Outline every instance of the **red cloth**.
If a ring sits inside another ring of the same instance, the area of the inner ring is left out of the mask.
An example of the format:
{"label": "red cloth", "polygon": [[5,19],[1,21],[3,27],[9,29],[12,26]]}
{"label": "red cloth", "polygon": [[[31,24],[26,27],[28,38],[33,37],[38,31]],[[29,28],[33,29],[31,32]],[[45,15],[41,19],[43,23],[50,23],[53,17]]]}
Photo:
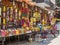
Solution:
{"label": "red cloth", "polygon": [[21,12],[23,13],[27,13],[26,14],[29,12],[28,8],[21,8]]}
{"label": "red cloth", "polygon": [[17,20],[17,23],[20,23],[20,20]]}

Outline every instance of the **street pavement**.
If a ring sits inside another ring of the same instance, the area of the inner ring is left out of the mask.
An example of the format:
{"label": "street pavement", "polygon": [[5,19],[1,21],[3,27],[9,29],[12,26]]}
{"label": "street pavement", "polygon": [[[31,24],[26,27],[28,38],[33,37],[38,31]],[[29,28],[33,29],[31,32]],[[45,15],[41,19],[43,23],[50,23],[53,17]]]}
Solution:
{"label": "street pavement", "polygon": [[[24,41],[11,43],[7,44],[8,45],[50,45],[51,43],[54,44],[53,42],[56,40],[57,40],[57,43],[59,39],[58,38],[60,35],[56,34],[56,35],[55,39],[54,36],[50,34],[49,33],[47,40],[46,38],[46,42],[44,43],[35,41],[31,42]],[[56,38],[57,38],[58,39],[56,39]]]}
{"label": "street pavement", "polygon": [[47,45],[60,45],[60,34],[58,37],[50,41],[52,42]]}

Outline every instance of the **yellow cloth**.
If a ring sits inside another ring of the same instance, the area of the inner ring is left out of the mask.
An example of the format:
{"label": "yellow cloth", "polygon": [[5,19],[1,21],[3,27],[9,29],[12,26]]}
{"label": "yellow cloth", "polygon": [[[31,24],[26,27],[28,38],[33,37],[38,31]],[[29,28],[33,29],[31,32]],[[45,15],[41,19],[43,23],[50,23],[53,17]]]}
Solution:
{"label": "yellow cloth", "polygon": [[6,24],[6,20],[4,18],[3,20],[3,24]]}
{"label": "yellow cloth", "polygon": [[36,18],[32,18],[34,19],[34,22],[36,22]]}
{"label": "yellow cloth", "polygon": [[46,30],[47,28],[47,26],[43,26],[43,30]]}
{"label": "yellow cloth", "polygon": [[31,17],[33,18],[29,19],[32,21],[30,22],[36,22],[36,18]]}
{"label": "yellow cloth", "polygon": [[32,23],[34,19],[33,18],[32,16],[30,20]]}
{"label": "yellow cloth", "polygon": [[13,10],[13,7],[11,5],[10,9]]}
{"label": "yellow cloth", "polygon": [[19,11],[19,21],[21,18],[20,19],[21,14],[21,11]]}
{"label": "yellow cloth", "polygon": [[42,24],[45,25],[46,23],[46,21],[44,20],[42,20]]}
{"label": "yellow cloth", "polygon": [[50,26],[47,26],[47,28],[50,28]]}
{"label": "yellow cloth", "polygon": [[40,30],[39,26],[38,28],[37,26],[37,30]]}
{"label": "yellow cloth", "polygon": [[27,32],[29,29],[29,27],[26,27]]}
{"label": "yellow cloth", "polygon": [[36,31],[39,31],[41,29],[38,27],[36,27]]}
{"label": "yellow cloth", "polygon": [[38,12],[34,12],[33,17],[37,18],[40,17],[40,13]]}
{"label": "yellow cloth", "polygon": [[6,11],[6,7],[4,5],[3,10],[4,11]]}
{"label": "yellow cloth", "polygon": [[54,25],[56,21],[56,19],[54,18],[52,18],[51,23],[51,25]]}
{"label": "yellow cloth", "polygon": [[29,27],[29,28],[32,32],[34,29],[33,27]]}

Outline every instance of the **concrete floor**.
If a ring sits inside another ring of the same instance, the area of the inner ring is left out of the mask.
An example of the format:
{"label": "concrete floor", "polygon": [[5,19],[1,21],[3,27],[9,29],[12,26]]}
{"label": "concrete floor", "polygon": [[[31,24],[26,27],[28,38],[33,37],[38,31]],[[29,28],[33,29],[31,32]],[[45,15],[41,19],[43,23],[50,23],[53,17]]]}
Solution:
{"label": "concrete floor", "polygon": [[[11,43],[7,44],[8,45],[47,45],[51,43],[51,40],[55,39],[52,35],[48,35],[48,37],[45,43],[38,42],[36,41],[30,42],[24,41]],[[58,35],[59,34],[56,34],[56,39]]]}
{"label": "concrete floor", "polygon": [[47,44],[50,45],[60,45],[60,34],[58,37],[50,41],[52,43]]}

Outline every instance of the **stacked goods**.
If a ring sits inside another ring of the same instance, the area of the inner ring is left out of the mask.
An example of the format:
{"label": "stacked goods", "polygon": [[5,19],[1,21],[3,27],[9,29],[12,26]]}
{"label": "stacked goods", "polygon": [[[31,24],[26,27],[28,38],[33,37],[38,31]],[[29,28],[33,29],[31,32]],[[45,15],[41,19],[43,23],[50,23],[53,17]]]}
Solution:
{"label": "stacked goods", "polygon": [[[30,33],[35,31],[40,31],[41,30],[41,28],[37,26],[38,23],[41,23],[42,26],[41,26],[43,28],[42,30],[46,30],[46,27],[44,27],[48,25],[47,21],[48,22],[48,18],[47,18],[48,17],[47,14],[45,13],[45,10],[44,10],[38,7],[38,6],[36,6],[35,5],[33,6],[33,5],[31,5],[25,2],[11,1],[11,2],[7,0],[5,3],[5,0],[2,1],[3,6],[2,7],[3,9],[2,9],[2,14],[1,14],[1,11],[0,11],[0,25],[3,25],[1,26],[2,28],[1,28],[1,35],[2,35],[2,37],[5,37],[6,36],[20,35],[20,34]],[[56,23],[53,20],[54,20],[54,18],[52,18],[50,20],[52,20],[52,22]],[[42,11],[42,13],[40,11]],[[3,15],[2,17],[1,15]],[[3,24],[1,24],[2,22]],[[6,2],[8,2],[6,3]],[[3,18],[1,19],[1,18]],[[9,4],[10,3],[10,4]],[[1,10],[1,9],[0,9]],[[42,10],[43,10],[43,11]],[[2,20],[2,21],[1,21]]]}
{"label": "stacked goods", "polygon": [[3,6],[3,27],[1,28],[6,29],[6,6]]}

